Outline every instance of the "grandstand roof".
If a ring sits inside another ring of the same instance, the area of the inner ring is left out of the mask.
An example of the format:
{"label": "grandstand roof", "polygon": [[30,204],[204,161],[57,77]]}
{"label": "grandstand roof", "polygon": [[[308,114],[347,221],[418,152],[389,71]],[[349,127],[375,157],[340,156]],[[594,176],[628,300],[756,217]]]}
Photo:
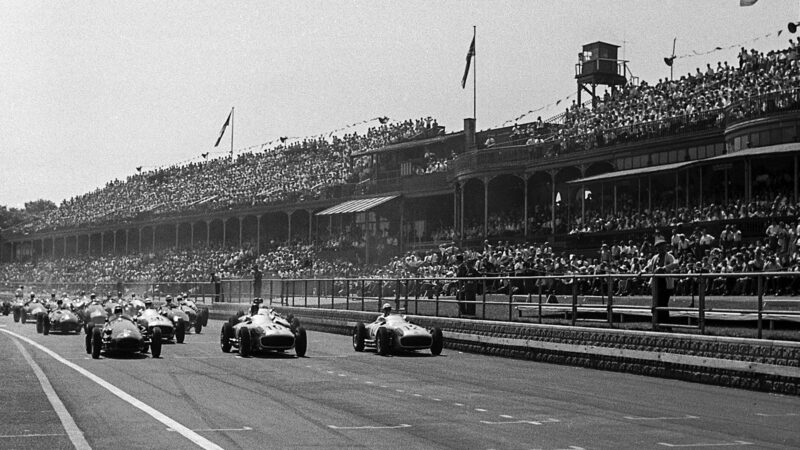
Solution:
{"label": "grandstand roof", "polygon": [[650,166],[634,169],[610,172],[602,174],[569,181],[566,183],[571,184],[583,184],[592,182],[603,181],[631,176],[639,175],[657,172],[664,172],[679,169],[695,163],[695,161],[690,161],[654,166]]}
{"label": "grandstand roof", "polygon": [[317,213],[316,215],[328,215],[354,213],[366,211],[398,197],[397,194],[393,196],[375,197],[348,201],[341,203]]}

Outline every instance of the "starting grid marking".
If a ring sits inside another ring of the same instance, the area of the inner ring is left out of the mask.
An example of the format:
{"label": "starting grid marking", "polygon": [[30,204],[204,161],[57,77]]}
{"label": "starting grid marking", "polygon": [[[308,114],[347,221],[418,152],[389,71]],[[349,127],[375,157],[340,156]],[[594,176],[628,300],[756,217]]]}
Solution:
{"label": "starting grid marking", "polygon": [[329,428],[337,430],[364,430],[387,429],[394,429],[409,428],[412,426],[408,424],[400,424],[393,426],[344,426],[328,425]]}
{"label": "starting grid marking", "polygon": [[732,442],[708,443],[681,444],[674,444],[659,442],[658,445],[673,448],[705,447],[737,446],[750,445],[755,445],[754,443],[746,441],[737,440]]}

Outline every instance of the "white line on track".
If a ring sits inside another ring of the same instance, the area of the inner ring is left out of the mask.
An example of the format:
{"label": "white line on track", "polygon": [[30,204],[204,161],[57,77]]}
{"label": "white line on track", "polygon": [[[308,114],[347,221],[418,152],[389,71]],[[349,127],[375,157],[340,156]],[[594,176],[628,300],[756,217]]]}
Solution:
{"label": "white line on track", "polygon": [[[226,432],[235,431],[252,431],[253,428],[245,426],[240,428],[214,428],[198,429],[194,429],[191,431],[200,432],[218,432],[222,431]],[[167,428],[166,430],[172,432],[177,431],[171,428]]]}
{"label": "white line on track", "polygon": [[67,435],[63,433],[59,433],[57,434],[29,434],[7,435],[0,435],[0,439],[7,438],[20,438],[43,437],[65,436]]}
{"label": "white line on track", "polygon": [[659,442],[658,445],[660,445],[672,448],[700,447],[709,447],[730,446],[751,445],[755,445],[750,442],[737,440],[732,442],[710,443],[683,444],[674,444]]}
{"label": "white line on track", "polygon": [[513,419],[513,416],[509,415],[500,415],[501,418],[512,419]]}
{"label": "white line on track", "polygon": [[60,399],[46,376],[27,351],[17,339],[11,339],[33,371],[49,401],[60,420],[69,438],[76,450],[90,450],[91,448],[84,436]]}
{"label": "white line on track", "polygon": [[329,428],[339,430],[363,430],[386,429],[393,429],[408,428],[412,426],[408,424],[400,424],[395,426],[342,426],[328,425]]}
{"label": "white line on track", "polygon": [[222,450],[222,448],[157,410],[144,403],[82,367],[70,362],[51,350],[31,340],[16,333],[6,330],[0,330],[1,331],[22,340],[46,353],[57,361],[71,368],[90,380],[104,388],[121,399],[144,412],[168,427],[173,429],[187,439],[204,449]]}
{"label": "white line on track", "polygon": [[791,417],[800,415],[800,414],[796,413],[792,413],[772,414],[760,413],[756,413],[755,415],[763,417]]}
{"label": "white line on track", "polygon": [[465,404],[459,403],[453,403],[454,406],[463,407],[464,405]]}
{"label": "white line on track", "polygon": [[547,423],[558,423],[559,421],[558,419],[548,418],[549,419],[537,420],[527,420],[505,421],[486,421],[482,420],[481,423],[491,425],[521,424],[540,425]]}
{"label": "white line on track", "polygon": [[480,412],[487,412],[487,410],[485,409],[480,408],[476,408],[473,410]]}
{"label": "white line on track", "polygon": [[623,418],[630,420],[639,420],[643,421],[654,420],[680,420],[695,419],[699,419],[699,416],[687,415],[682,416],[672,417],[646,417],[626,416]]}
{"label": "white line on track", "polygon": [[439,402],[443,400],[440,399],[438,398],[429,398],[433,401]]}

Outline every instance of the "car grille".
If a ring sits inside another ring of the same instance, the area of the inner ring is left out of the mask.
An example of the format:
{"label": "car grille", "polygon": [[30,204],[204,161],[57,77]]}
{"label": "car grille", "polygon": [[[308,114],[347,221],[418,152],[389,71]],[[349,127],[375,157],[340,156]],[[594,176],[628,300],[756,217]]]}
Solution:
{"label": "car grille", "polygon": [[401,346],[406,347],[429,347],[431,344],[431,338],[427,336],[408,336],[406,337],[402,337],[400,341]]}
{"label": "car grille", "polygon": [[264,336],[266,337],[261,337],[260,341],[262,347],[270,348],[274,347],[279,348],[287,348],[291,347],[294,343],[294,336]]}
{"label": "car grille", "polygon": [[123,338],[117,339],[114,343],[113,348],[119,351],[131,352],[135,352],[140,350],[141,344],[137,338],[129,337],[127,338]]}

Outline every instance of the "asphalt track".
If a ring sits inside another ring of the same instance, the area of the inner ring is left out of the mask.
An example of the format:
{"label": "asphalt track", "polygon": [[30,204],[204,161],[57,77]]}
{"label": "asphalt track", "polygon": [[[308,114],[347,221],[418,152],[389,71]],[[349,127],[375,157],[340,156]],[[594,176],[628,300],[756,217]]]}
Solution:
{"label": "asphalt track", "polygon": [[[424,354],[381,357],[371,352],[355,353],[348,337],[310,332],[308,357],[298,359],[292,354],[245,358],[222,353],[217,342],[221,321],[211,321],[201,335],[188,335],[185,344],[165,345],[161,358],[91,359],[83,350],[84,336],[37,335],[33,325],[14,324],[9,316],[0,320],[0,449],[74,448],[69,433],[30,364],[13,340],[19,342],[46,378],[68,415],[91,448],[198,448],[187,436],[194,436],[223,448],[427,448],[530,449],[717,447],[748,448],[800,448],[800,398],[645,377],[456,352],[446,349],[439,358]],[[7,330],[39,344],[92,376],[87,376]],[[92,377],[131,397],[127,400],[99,385]],[[179,432],[164,423],[173,420]],[[149,408],[150,415],[133,404]]]}

